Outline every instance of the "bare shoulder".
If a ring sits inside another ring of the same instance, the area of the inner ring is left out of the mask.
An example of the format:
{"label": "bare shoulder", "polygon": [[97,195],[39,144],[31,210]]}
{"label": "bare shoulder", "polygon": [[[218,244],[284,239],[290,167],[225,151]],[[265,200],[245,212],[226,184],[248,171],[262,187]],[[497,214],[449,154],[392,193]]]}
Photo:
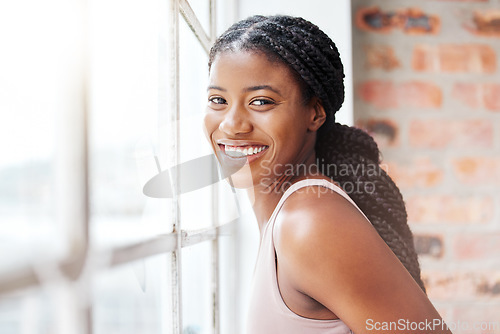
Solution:
{"label": "bare shoulder", "polygon": [[[363,237],[366,243],[366,237],[374,238],[378,241],[382,240],[371,224],[356,207],[340,194],[328,188],[320,186],[309,186],[300,189],[293,193],[285,202],[277,218],[275,226],[275,242],[278,251],[282,249],[286,250],[290,248],[297,249],[297,246],[307,250],[311,243],[315,245],[315,249],[323,251],[313,255],[321,256],[324,252],[323,250],[335,251],[338,256],[356,246],[355,240]],[[333,255],[328,252],[328,256]]]}
{"label": "bare shoulder", "polygon": [[[285,202],[276,219],[274,230],[274,243],[281,271],[286,273],[291,279],[297,290],[314,297],[309,289],[322,267],[328,268],[328,273],[322,272],[333,278],[337,273],[345,273],[347,268],[360,265],[352,256],[364,251],[359,247],[361,239],[364,244],[372,244],[369,248],[373,249],[384,244],[377,232],[356,207],[341,195],[330,189],[320,186],[309,186],[300,189],[293,193]],[[340,277],[336,277],[334,285],[342,281]]]}
{"label": "bare shoulder", "polygon": [[285,275],[294,289],[316,300],[340,318],[355,332],[365,332],[367,319],[382,321],[389,319],[409,319],[416,321],[439,318],[439,315],[415,281],[382,239],[368,220],[348,201],[340,195],[331,190],[315,186],[305,188],[309,191],[298,191],[288,198],[277,217],[274,232],[275,246],[280,274]]}

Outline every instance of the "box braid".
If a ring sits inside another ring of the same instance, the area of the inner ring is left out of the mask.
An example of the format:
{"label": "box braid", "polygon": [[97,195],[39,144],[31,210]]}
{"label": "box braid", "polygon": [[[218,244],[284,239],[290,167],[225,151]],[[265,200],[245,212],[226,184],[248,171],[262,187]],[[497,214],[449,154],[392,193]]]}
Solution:
{"label": "box braid", "polygon": [[420,269],[413,242],[413,237],[407,222],[407,215],[401,192],[380,165],[380,153],[376,143],[370,135],[359,129],[335,123],[335,112],[340,109],[344,99],[343,68],[337,48],[331,39],[314,24],[301,18],[286,16],[262,16],[256,15],[234,24],[217,39],[210,52],[209,59],[209,70],[217,55],[228,51],[245,50],[265,53],[271,61],[279,61],[289,66],[304,89],[304,99],[307,104],[314,95],[319,98],[327,114],[327,120],[318,131],[316,146],[318,166],[322,172],[341,185],[369,219],[379,234],[409,272],[425,293],[425,288],[420,276]]}

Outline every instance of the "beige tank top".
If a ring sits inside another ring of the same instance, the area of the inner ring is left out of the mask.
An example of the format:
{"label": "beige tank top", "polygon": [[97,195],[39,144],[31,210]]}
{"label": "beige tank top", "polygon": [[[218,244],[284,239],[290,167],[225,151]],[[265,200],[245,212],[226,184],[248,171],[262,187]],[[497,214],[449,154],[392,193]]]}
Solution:
{"label": "beige tank top", "polygon": [[366,217],[351,199],[336,185],[326,180],[320,179],[307,179],[298,182],[289,187],[282,196],[264,229],[254,272],[248,317],[246,328],[246,334],[352,334],[352,332],[342,320],[323,320],[306,318],[296,314],[286,306],[282,298],[278,287],[273,236],[273,230],[276,217],[286,199],[294,192],[304,187],[311,186],[321,186],[332,190],[344,197],[357,208]]}

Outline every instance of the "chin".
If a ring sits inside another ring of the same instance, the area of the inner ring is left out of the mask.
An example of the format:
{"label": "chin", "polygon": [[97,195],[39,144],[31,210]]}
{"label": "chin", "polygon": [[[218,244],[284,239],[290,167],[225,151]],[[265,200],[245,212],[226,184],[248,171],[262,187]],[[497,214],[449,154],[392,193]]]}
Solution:
{"label": "chin", "polygon": [[[226,174],[227,175],[226,179],[233,188],[242,189],[247,189],[252,188],[255,186],[253,177],[249,165],[247,164],[235,172]],[[224,169],[224,165],[222,168]]]}
{"label": "chin", "polygon": [[227,180],[232,187],[240,189],[245,189],[253,186],[253,179],[249,164],[247,162],[247,158],[232,158],[226,155],[222,152],[218,150],[215,151],[221,170],[222,178]]}

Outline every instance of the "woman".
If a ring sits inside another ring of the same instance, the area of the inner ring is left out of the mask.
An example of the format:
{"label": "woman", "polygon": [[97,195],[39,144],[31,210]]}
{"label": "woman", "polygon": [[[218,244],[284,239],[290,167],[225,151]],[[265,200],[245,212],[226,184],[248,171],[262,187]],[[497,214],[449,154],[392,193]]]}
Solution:
{"label": "woman", "polygon": [[247,188],[253,192],[255,213],[261,234],[261,242],[253,280],[253,289],[247,328],[248,334],[293,333],[450,333],[426,296],[402,198],[398,189],[379,165],[379,151],[373,139],[363,131],[335,123],[335,113],[340,107],[344,99],[343,69],[336,46],[319,28],[304,19],[285,16],[254,16],[235,24],[219,37],[211,50],[209,62],[210,76],[205,124],[208,137],[224,171],[236,188]]}

